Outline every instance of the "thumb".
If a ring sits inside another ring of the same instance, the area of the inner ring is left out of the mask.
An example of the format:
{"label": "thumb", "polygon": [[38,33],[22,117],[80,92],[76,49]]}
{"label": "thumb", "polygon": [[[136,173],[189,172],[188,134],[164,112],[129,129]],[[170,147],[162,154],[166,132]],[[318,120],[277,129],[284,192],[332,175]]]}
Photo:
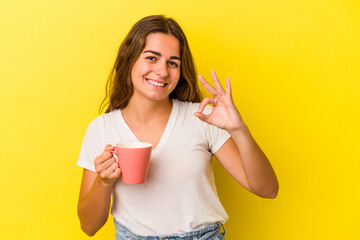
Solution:
{"label": "thumb", "polygon": [[108,144],[106,145],[104,150],[107,151],[111,151],[115,149],[115,147],[110,144]]}
{"label": "thumb", "polygon": [[209,116],[204,114],[200,112],[195,112],[194,115],[195,116],[201,120],[202,121],[207,122],[205,123],[210,123],[209,120],[210,122],[210,118]]}

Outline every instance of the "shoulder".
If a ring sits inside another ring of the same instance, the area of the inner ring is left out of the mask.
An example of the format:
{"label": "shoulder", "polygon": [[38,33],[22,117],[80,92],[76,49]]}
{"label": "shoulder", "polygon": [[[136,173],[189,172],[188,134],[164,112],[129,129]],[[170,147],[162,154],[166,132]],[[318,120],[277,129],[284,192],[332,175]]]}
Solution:
{"label": "shoulder", "polygon": [[115,110],[108,113],[105,113],[100,115],[91,121],[88,128],[91,129],[103,129],[112,124],[117,121],[116,120],[119,116],[119,114],[121,114],[120,110]]}

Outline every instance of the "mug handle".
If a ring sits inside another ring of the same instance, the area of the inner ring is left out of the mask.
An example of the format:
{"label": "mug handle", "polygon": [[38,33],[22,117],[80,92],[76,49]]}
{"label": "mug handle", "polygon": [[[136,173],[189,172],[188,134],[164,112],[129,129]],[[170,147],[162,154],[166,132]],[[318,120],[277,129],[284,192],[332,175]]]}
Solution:
{"label": "mug handle", "polygon": [[112,152],[115,156],[115,158],[118,163],[117,155],[116,146],[114,151],[109,151]]}
{"label": "mug handle", "polygon": [[118,160],[117,155],[116,146],[114,151],[109,151],[112,152],[115,156],[115,158],[119,165],[120,170],[121,170],[119,161]]}

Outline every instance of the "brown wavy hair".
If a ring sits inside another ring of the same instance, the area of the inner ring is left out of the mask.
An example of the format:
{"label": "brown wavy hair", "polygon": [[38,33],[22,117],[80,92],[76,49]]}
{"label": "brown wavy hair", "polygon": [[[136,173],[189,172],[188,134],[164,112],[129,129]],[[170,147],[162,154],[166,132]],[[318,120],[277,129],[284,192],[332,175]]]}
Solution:
{"label": "brown wavy hair", "polygon": [[179,40],[181,44],[180,56],[181,60],[180,71],[180,79],[175,89],[170,93],[169,97],[173,99],[178,99],[182,101],[199,102],[202,100],[202,95],[199,89],[194,61],[185,35],[181,28],[175,20],[171,18],[167,18],[162,15],[152,15],[139,20],[131,29],[121,44],[113,67],[108,78],[106,85],[106,95],[99,108],[99,114],[106,108],[106,113],[110,112],[117,109],[124,109],[127,105],[133,93],[133,86],[131,78],[131,71],[134,64],[137,60],[145,46],[147,35],[158,32],[166,34],[171,34]]}

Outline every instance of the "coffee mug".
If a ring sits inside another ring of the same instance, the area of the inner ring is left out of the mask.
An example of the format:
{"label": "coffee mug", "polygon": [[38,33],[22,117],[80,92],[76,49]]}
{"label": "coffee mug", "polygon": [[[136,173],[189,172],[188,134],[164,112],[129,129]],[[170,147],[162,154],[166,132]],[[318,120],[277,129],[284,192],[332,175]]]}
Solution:
{"label": "coffee mug", "polygon": [[145,182],[147,175],[150,163],[150,159],[152,150],[152,144],[144,142],[123,142],[115,145],[115,150],[113,152],[117,157],[122,176],[122,182],[128,184],[140,184]]}

